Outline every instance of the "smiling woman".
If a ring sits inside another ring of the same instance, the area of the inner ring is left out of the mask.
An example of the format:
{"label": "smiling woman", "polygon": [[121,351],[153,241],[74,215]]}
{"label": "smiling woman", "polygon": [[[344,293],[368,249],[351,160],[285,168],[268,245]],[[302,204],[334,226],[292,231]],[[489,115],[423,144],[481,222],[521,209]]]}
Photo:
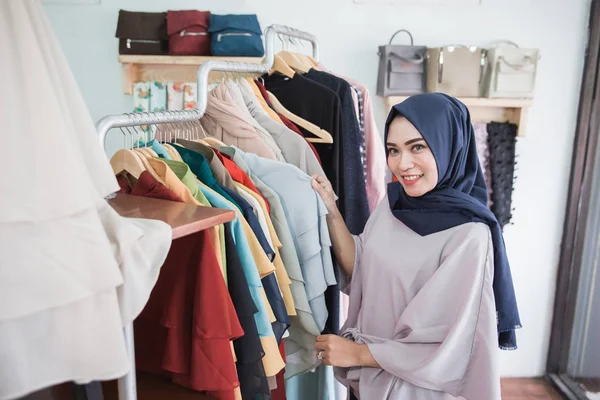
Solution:
{"label": "smiling woman", "polygon": [[407,194],[412,197],[416,197],[421,196],[430,191],[437,185],[438,177],[437,165],[434,156],[420,132],[406,118],[399,116],[392,121],[389,127],[388,136],[386,145],[387,149],[387,159],[388,167],[393,174],[402,185]]}
{"label": "smiling woman", "polygon": [[331,184],[321,176],[314,176],[313,186],[321,195],[329,211],[328,224],[336,259],[342,271],[341,288],[351,296],[348,318],[341,335],[321,335],[314,345],[323,364],[334,366],[338,378],[357,398],[373,400],[428,398],[434,400],[480,399],[500,400],[500,392],[497,348],[516,349],[515,329],[521,326],[500,226],[487,206],[487,193],[475,145],[475,138],[468,110],[461,101],[440,93],[429,93],[414,96],[393,107],[386,124],[387,165],[398,181],[388,185],[387,196],[374,211],[361,235],[355,236],[350,234],[336,206]]}

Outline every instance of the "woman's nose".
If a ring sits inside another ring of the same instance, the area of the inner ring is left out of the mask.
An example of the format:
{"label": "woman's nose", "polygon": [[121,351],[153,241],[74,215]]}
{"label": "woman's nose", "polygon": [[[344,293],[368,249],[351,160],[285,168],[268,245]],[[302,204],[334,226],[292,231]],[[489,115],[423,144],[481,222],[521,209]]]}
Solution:
{"label": "woman's nose", "polygon": [[398,164],[397,166],[399,170],[404,171],[410,170],[410,169],[414,167],[414,160],[411,154],[409,153],[407,154],[400,154],[399,157]]}

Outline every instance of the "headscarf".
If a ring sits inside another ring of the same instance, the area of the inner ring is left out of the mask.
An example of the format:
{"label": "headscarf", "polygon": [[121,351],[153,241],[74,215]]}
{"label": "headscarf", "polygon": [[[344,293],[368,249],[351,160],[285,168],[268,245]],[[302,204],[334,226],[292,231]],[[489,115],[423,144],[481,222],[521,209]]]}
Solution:
{"label": "headscarf", "polygon": [[413,96],[392,108],[385,125],[385,141],[387,142],[389,127],[395,117],[402,116],[412,123],[421,134],[430,148],[437,163],[438,175],[438,182],[434,189],[419,197],[408,197],[399,181],[388,184],[388,196],[390,208],[394,216],[415,232],[423,236],[442,231],[468,222],[482,222],[488,225],[491,232],[494,251],[494,268],[493,287],[497,314],[498,342],[501,349],[516,349],[516,339],[515,330],[521,327],[518,309],[508,260],[501,228],[496,218],[487,206],[487,190],[477,153],[474,133],[469,112],[465,105],[457,99],[441,93],[427,93]]}

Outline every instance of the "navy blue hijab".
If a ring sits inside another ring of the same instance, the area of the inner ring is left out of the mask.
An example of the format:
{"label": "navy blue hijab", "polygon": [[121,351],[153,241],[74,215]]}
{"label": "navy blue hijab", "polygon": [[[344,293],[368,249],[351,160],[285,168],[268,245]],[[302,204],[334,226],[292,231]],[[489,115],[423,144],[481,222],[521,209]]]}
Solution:
{"label": "navy blue hijab", "polygon": [[438,170],[438,184],[433,190],[420,197],[408,197],[399,181],[388,184],[388,197],[391,210],[396,217],[415,232],[423,236],[448,229],[469,222],[482,222],[487,224],[491,231],[494,250],[494,270],[493,285],[497,314],[499,347],[503,349],[516,349],[516,340],[515,329],[521,327],[509,263],[507,257],[501,228],[496,218],[487,206],[487,190],[477,153],[474,133],[469,112],[465,105],[453,97],[440,93],[428,93],[413,96],[392,108],[385,125],[385,141],[387,142],[389,126],[393,119],[400,115],[408,119],[422,135],[434,155]]}

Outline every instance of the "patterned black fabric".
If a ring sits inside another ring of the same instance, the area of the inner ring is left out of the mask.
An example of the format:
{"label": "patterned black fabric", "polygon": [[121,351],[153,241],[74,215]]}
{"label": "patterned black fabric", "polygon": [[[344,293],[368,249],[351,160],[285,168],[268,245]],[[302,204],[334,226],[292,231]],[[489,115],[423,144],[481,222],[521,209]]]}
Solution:
{"label": "patterned black fabric", "polygon": [[487,124],[488,138],[488,144],[490,155],[489,163],[492,177],[492,203],[491,210],[495,215],[501,227],[503,227],[510,223],[512,216],[512,200],[513,186],[515,178],[515,153],[517,125],[509,123],[493,123]]}

